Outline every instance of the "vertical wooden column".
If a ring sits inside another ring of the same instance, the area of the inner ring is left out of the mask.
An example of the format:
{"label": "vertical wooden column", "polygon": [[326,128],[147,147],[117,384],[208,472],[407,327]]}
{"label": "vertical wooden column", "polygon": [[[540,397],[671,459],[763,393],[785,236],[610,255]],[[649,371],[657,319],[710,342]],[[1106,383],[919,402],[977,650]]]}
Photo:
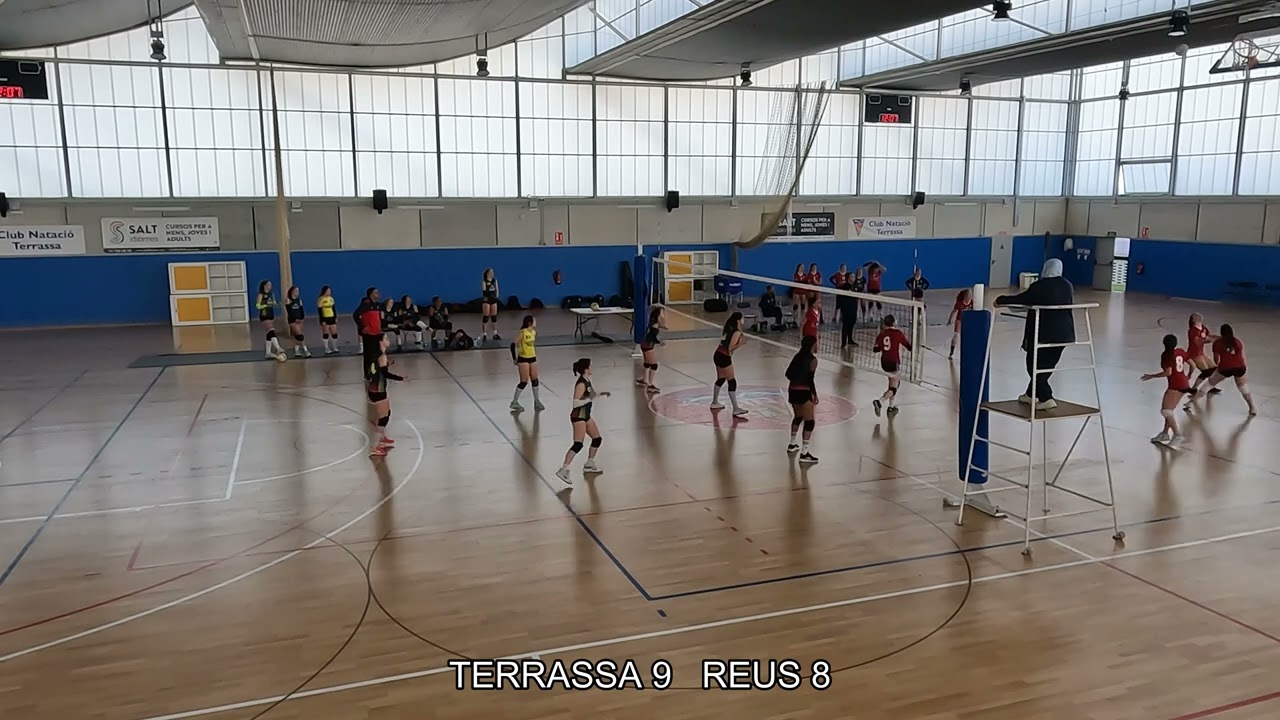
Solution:
{"label": "vertical wooden column", "polygon": [[280,272],[280,281],[279,296],[283,298],[293,284],[291,264],[291,256],[290,233],[288,223],[288,208],[285,200],[281,138],[276,82],[273,67],[270,72],[272,110],[271,114],[274,143],[274,158],[276,181],[275,210],[276,214],[277,244]]}

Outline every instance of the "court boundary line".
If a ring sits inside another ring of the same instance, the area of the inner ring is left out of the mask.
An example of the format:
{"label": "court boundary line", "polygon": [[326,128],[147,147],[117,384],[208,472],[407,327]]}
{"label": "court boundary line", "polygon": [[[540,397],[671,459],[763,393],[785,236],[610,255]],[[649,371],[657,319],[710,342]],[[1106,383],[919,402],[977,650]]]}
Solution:
{"label": "court boundary line", "polygon": [[[966,579],[835,601],[652,631],[505,656],[496,659],[512,659],[541,658],[635,642],[816,612],[929,593],[967,585],[971,582]],[[1058,570],[1097,565],[1113,560],[1173,551],[1262,535],[1280,531],[1280,525],[1248,531],[1114,554],[1104,558],[1090,559],[1086,558],[974,578],[971,583],[976,585]],[[288,696],[289,700],[319,696],[433,676],[450,672],[453,668],[446,666],[301,691]],[[182,720],[279,702],[286,696],[267,697],[146,718],[144,720]]]}
{"label": "court boundary line", "polygon": [[86,466],[70,484],[54,506],[39,524],[33,533],[0,575],[0,587],[2,587],[19,565],[67,500],[79,486],[90,470],[114,440],[120,431],[132,416],[164,374],[163,367],[153,378],[91,458]]}
{"label": "court boundary line", "polygon": [[[81,372],[50,396],[48,400],[2,436],[0,436],[0,444],[7,440],[16,433],[20,429],[42,412],[63,394],[67,390],[87,374],[88,370],[81,370]],[[16,389],[14,390],[21,391],[26,389]]]}
{"label": "court boundary line", "polygon": [[422,434],[412,422],[406,419],[405,423],[410,427],[418,441],[418,454],[413,464],[402,480],[384,497],[351,520],[329,533],[316,532],[319,537],[303,549],[296,550],[250,570],[205,588],[143,611],[60,638],[0,656],[0,664],[28,655],[94,635],[102,632],[186,603],[212,593],[255,575],[301,554],[304,550],[325,542],[332,542],[333,538],[363,520],[394,498],[417,473],[425,457],[425,449]]}

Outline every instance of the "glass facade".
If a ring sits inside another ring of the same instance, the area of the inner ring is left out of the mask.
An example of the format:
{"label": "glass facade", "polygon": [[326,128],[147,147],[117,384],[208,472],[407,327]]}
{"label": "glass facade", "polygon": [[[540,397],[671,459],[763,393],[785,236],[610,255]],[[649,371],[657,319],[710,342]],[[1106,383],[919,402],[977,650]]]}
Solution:
{"label": "glass facade", "polygon": [[[793,87],[827,81],[882,54],[946,41],[949,26],[891,38],[892,43],[858,43],[755,72],[752,88],[728,82],[662,85],[565,77],[565,69],[595,50],[603,38],[598,14],[609,7],[597,1],[490,55],[490,78],[476,78],[474,57],[408,69],[342,72],[320,69],[221,65],[198,16],[191,10],[165,20],[169,61],[151,62],[145,29],[20,55],[44,59],[52,83],[50,101],[10,100],[0,106],[0,187],[16,198],[262,198],[275,194],[274,125],[278,124],[287,197],[369,197],[377,187],[398,198],[651,197],[673,188],[688,196],[766,196],[785,184],[769,174],[795,165],[779,158],[791,152]],[[862,94],[850,91],[833,92],[801,178],[800,193],[806,197],[899,196],[918,190],[940,196],[1280,195],[1280,79],[1274,71],[1209,76],[1208,68],[1226,47],[1216,47],[974,87],[972,98],[954,93],[918,96],[913,124],[864,123]],[[685,4],[617,3],[611,24],[647,27],[646,11]],[[1072,11],[1091,18],[1107,9],[1077,2]],[[1147,5],[1125,3],[1136,13]]]}

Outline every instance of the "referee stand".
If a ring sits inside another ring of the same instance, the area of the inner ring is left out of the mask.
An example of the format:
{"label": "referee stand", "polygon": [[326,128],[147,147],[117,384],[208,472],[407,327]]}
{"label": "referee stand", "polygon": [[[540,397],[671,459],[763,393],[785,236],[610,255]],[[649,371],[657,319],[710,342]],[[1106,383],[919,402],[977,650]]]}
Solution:
{"label": "referee stand", "polygon": [[[1043,343],[1039,341],[1042,312],[1035,313],[1032,353],[1032,366],[1036,375],[1052,372],[1089,372],[1093,382],[1096,405],[1087,405],[1060,400],[1053,410],[1037,410],[1035,402],[1023,403],[1016,399],[990,401],[989,386],[993,313],[984,308],[984,287],[979,285],[974,288],[974,310],[964,311],[961,326],[960,420],[958,475],[963,485],[959,502],[947,501],[946,506],[958,508],[956,524],[962,526],[966,507],[971,507],[996,518],[1014,517],[1024,531],[1023,555],[1031,555],[1031,522],[1110,510],[1115,540],[1123,540],[1125,533],[1119,529],[1105,424],[1102,413],[1090,313],[1097,303],[1025,307],[1025,310],[1066,310],[1084,315],[1085,339],[1069,343]],[[1064,486],[1059,481],[1082,436],[1094,420],[1100,432],[1108,494],[1102,498]],[[1047,452],[1047,422],[1081,422],[1073,442],[1050,479]],[[1050,369],[1039,369],[1038,356],[1044,348],[1088,346],[1088,364]],[[1026,423],[1027,437],[1025,448],[991,439],[989,419],[992,413]],[[991,446],[1026,457],[1025,479],[997,474],[988,467]],[[1094,507],[1054,513],[1049,504],[1050,489],[1083,499]],[[989,495],[1016,490],[1023,491],[1023,514],[993,503]],[[1040,436],[1041,478],[1036,482],[1034,470],[1037,428]],[[1042,501],[1042,514],[1032,514],[1032,498],[1038,484]],[[1000,481],[998,486],[988,487],[989,479]]]}

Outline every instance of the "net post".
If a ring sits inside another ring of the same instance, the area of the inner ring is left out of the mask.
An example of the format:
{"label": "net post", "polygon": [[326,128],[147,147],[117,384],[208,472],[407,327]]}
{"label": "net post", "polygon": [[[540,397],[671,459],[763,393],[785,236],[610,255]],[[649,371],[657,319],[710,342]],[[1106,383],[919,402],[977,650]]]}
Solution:
{"label": "net post", "polygon": [[[982,486],[987,480],[989,445],[984,441],[971,442],[975,431],[982,437],[988,437],[988,411],[979,411],[980,404],[989,400],[989,386],[983,379],[989,372],[986,353],[992,328],[992,313],[984,308],[984,286],[980,284],[973,288],[974,309],[962,311],[960,350],[959,397],[958,478],[963,482]],[[971,473],[969,451],[971,444],[973,449],[973,468]]]}
{"label": "net post", "polygon": [[647,328],[649,289],[649,265],[647,256],[639,252],[633,259],[633,339],[637,347],[643,342]]}

